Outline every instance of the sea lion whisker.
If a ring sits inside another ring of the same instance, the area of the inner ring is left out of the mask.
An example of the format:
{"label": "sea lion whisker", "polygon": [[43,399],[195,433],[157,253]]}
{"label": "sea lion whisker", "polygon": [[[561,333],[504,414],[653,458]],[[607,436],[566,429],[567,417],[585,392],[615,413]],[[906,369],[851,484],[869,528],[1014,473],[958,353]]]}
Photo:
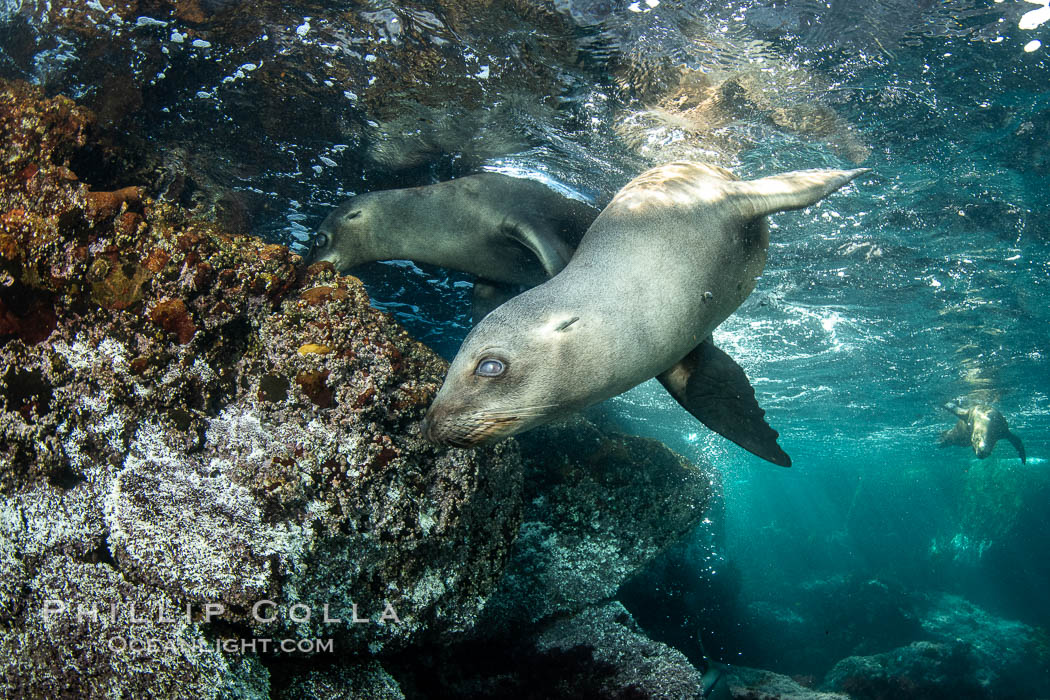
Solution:
{"label": "sea lion whisker", "polygon": [[545,404],[543,405],[539,405],[527,406],[510,410],[485,412],[482,414],[488,416],[511,415],[521,415],[527,413],[532,413],[534,414],[549,408],[555,407],[558,404]]}

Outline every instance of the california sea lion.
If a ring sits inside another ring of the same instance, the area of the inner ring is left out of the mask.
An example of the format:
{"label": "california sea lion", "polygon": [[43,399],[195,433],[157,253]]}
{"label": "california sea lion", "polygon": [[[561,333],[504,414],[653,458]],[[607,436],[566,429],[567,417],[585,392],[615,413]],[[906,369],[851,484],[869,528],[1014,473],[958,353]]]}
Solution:
{"label": "california sea lion", "polygon": [[1026,464],[1026,453],[1020,438],[1009,430],[1008,424],[1002,414],[995,408],[981,403],[965,409],[951,402],[944,407],[959,418],[954,427],[942,433],[939,443],[940,448],[950,445],[971,446],[978,458],[983,459],[988,457],[999,439],[1005,438],[1014,446],[1022,460],[1022,464]]}
{"label": "california sea lion", "polygon": [[479,278],[475,288],[475,319],[520,291],[517,287],[538,285],[562,269],[597,212],[593,207],[560,194],[540,182],[493,173],[482,173],[424,187],[379,191],[358,195],[344,202],[323,221],[314,240],[313,259],[332,262],[340,272],[367,262],[395,259],[408,259],[470,273]]}
{"label": "california sea lion", "polygon": [[424,421],[424,434],[433,441],[462,446],[500,439],[620,393],[656,375],[680,404],[707,426],[764,459],[787,467],[791,461],[776,443],[777,433],[767,425],[743,370],[711,342],[711,332],[749,295],[764,267],[768,242],[767,214],[809,206],[867,170],[815,170],[795,172],[744,182],[722,168],[701,163],[675,162],[646,171],[623,188],[589,228],[568,265],[552,279],[508,301],[485,317],[466,337]]}

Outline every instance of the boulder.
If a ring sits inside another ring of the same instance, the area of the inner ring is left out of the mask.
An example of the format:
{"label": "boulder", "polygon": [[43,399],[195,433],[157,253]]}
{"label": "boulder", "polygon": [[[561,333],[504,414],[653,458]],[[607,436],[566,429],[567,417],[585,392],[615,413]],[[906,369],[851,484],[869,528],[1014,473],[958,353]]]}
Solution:
{"label": "boulder", "polygon": [[698,526],[719,492],[720,479],[709,464],[692,464],[655,440],[601,431],[582,417],[539,428],[518,436],[525,472],[523,524],[498,589],[486,604],[482,629],[504,634],[506,626],[529,625],[556,614],[570,614],[614,596],[623,581]]}

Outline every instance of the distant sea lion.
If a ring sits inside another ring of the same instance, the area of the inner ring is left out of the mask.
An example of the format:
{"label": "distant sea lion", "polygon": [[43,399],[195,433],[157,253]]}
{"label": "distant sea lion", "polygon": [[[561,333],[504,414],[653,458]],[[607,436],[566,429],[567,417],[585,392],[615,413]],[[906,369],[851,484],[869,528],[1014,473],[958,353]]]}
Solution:
{"label": "distant sea lion", "polygon": [[561,270],[598,211],[593,207],[560,194],[540,182],[493,173],[482,173],[428,186],[363,193],[344,202],[323,221],[314,240],[313,259],[332,262],[340,272],[371,261],[407,259],[469,273],[479,278],[475,288],[475,319],[522,290],[541,283]]}
{"label": "distant sea lion", "polygon": [[954,427],[942,433],[939,443],[940,448],[950,445],[971,446],[979,459],[984,459],[989,456],[998,440],[1005,438],[1013,445],[1022,460],[1022,464],[1026,464],[1026,453],[1020,438],[1009,430],[1008,424],[1000,411],[988,405],[978,404],[966,409],[950,402],[943,407],[959,418]]}
{"label": "distant sea lion", "polygon": [[710,428],[764,459],[787,467],[791,460],[775,442],[779,434],[767,425],[743,369],[711,342],[711,333],[749,295],[764,267],[768,242],[767,213],[807,207],[868,170],[809,170],[744,182],[717,166],[690,162],[675,162],[646,171],[623,188],[589,228],[568,265],[555,277],[496,308],[470,332],[454,360],[423,424],[424,434],[433,441],[461,446],[500,439],[618,394],[656,375],[681,405]]}

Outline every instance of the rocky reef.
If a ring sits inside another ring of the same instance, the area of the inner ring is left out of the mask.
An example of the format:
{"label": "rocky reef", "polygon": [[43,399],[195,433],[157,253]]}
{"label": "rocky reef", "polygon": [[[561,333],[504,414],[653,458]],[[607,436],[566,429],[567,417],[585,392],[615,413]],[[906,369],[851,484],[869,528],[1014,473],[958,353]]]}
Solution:
{"label": "rocky reef", "polygon": [[[346,652],[402,647],[425,633],[453,634],[473,626],[484,598],[498,579],[521,518],[521,461],[510,448],[440,452],[419,437],[416,425],[442,377],[444,362],[371,307],[360,283],[321,266],[307,269],[285,248],[223,232],[131,187],[115,192],[94,192],[75,172],[76,150],[90,140],[95,117],[62,98],[48,100],[24,84],[5,86],[3,96],[4,313],[2,451],[6,666],[25,687],[89,695],[129,689],[117,669],[142,657],[121,631],[160,640],[159,674],[144,687],[229,688],[261,683],[253,655],[192,663],[173,646],[221,636],[331,638]],[[126,627],[131,618],[152,620],[144,628]]]}
{"label": "rocky reef", "polygon": [[[608,435],[580,417],[564,424],[542,427],[518,438],[525,467],[524,522],[499,587],[486,604],[484,629],[505,631],[507,626],[529,625],[551,616],[579,612],[584,606],[612,598],[626,579],[657,555],[687,535],[711,505],[712,495],[720,490],[715,470],[693,465],[653,440],[623,435]],[[550,453],[551,444],[562,446],[556,455]]]}
{"label": "rocky reef", "polygon": [[1050,665],[1050,646],[1045,630],[998,616],[957,595],[913,591],[875,579],[836,577],[786,589],[780,602],[764,601],[750,604],[743,622],[752,629],[744,655],[751,663],[793,673],[821,692],[838,693],[861,700],[878,700],[885,698],[977,698],[991,700],[1039,696],[1047,682]]}
{"label": "rocky reef", "polygon": [[[698,672],[680,652],[648,639],[613,597],[624,579],[699,524],[719,487],[708,466],[690,464],[655,441],[606,433],[581,418],[482,450],[441,449],[420,438],[418,424],[448,365],[371,305],[361,283],[322,264],[308,266],[287,248],[235,233],[168,200],[147,183],[134,181],[134,160],[94,112],[23,83],[0,84],[0,267],[0,456],[0,687],[9,696],[322,697],[405,697],[402,688],[435,692],[522,684],[519,659],[555,659],[566,672],[561,690],[568,697],[592,687],[599,696],[676,697],[697,685]],[[440,675],[430,660],[467,657],[479,645],[508,654],[503,681]],[[99,189],[125,164],[132,175],[116,189]]]}

